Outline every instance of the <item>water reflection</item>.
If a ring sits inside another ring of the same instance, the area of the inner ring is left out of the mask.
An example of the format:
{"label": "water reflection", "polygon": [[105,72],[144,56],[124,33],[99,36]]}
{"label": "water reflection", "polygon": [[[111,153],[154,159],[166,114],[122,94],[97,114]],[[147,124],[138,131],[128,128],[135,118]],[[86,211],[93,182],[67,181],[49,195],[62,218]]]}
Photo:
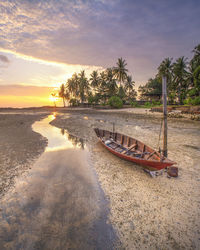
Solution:
{"label": "water reflection", "polygon": [[68,140],[72,143],[74,147],[77,147],[83,149],[85,148],[85,143],[83,139],[75,136],[66,132],[67,131],[63,128],[62,127],[60,131],[62,135],[62,136],[66,136],[67,137],[67,141]]}
{"label": "water reflection", "polygon": [[63,128],[61,128],[61,133],[64,137],[65,131],[65,129]]}
{"label": "water reflection", "polygon": [[87,150],[82,150],[85,146],[83,140],[67,133],[63,128],[59,129],[49,124],[56,116],[52,115],[40,121],[34,123],[33,130],[48,138],[48,146],[44,152],[32,167],[30,171],[16,180],[15,188],[5,195],[1,201],[0,206],[0,249],[103,249],[114,249],[114,242],[117,238],[111,224],[107,223],[108,215],[107,202],[97,180],[93,170],[88,163],[88,159]]}
{"label": "water reflection", "polygon": [[35,131],[41,134],[45,137],[48,138],[48,145],[45,150],[45,152],[52,151],[56,151],[61,149],[78,148],[84,149],[85,148],[85,144],[83,139],[74,136],[69,134],[64,128],[59,128],[49,125],[50,122],[56,118],[57,114],[53,112],[53,115],[50,115],[46,118],[41,121],[35,122],[32,127],[34,131]]}

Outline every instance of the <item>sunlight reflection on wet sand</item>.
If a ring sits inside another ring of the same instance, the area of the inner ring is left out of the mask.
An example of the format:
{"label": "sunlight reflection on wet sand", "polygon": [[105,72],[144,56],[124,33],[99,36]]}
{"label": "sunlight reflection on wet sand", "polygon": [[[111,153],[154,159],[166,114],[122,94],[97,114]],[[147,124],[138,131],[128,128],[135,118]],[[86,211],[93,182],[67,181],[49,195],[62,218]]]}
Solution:
{"label": "sunlight reflection on wet sand", "polygon": [[107,224],[107,216],[109,211],[107,207],[107,202],[99,185],[93,169],[88,164],[88,153],[83,140],[74,136],[70,135],[63,129],[58,129],[48,124],[56,117],[51,115],[46,118],[33,124],[33,130],[48,138],[48,146],[45,151],[33,166],[29,172],[17,180],[14,189],[4,197],[0,205],[0,246],[6,249],[66,249],[70,248],[81,249],[91,249],[95,248],[106,249],[112,249],[115,235],[111,225]]}

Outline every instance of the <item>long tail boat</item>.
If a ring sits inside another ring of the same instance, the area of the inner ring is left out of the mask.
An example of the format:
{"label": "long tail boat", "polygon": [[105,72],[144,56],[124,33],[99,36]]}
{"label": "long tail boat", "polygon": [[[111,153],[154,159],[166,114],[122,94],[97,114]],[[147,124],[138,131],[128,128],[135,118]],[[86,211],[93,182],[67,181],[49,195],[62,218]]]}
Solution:
{"label": "long tail boat", "polygon": [[112,132],[105,130],[97,128],[94,129],[94,130],[96,134],[100,141],[103,145],[106,148],[112,153],[121,158],[141,165],[151,171],[157,171],[166,168],[176,163],[172,161],[162,155],[161,154],[150,147],[146,145],[140,141],[133,138],[116,132]]}
{"label": "long tail boat", "polygon": [[178,175],[178,167],[170,167],[177,163],[172,161],[167,158],[167,94],[166,83],[167,79],[164,74],[162,77],[162,84],[163,106],[163,147],[162,154],[141,142],[141,141],[119,133],[115,133],[113,127],[113,132],[107,131],[102,129],[94,128],[95,132],[101,143],[111,152],[121,158],[141,165],[148,169],[152,173],[152,171],[156,171],[161,170],[168,167],[168,173],[170,176],[177,177]]}

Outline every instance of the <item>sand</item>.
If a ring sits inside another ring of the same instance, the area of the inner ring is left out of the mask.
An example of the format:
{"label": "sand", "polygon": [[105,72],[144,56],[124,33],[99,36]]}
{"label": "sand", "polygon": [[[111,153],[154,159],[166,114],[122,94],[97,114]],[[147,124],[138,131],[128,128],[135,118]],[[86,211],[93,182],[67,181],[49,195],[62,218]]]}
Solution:
{"label": "sand", "polygon": [[0,199],[8,190],[8,189],[14,186],[15,178],[23,173],[23,172],[28,170],[32,166],[34,162],[44,150],[47,144],[47,140],[39,134],[32,131],[31,126],[34,121],[41,119],[45,115],[37,114],[7,114],[2,114],[1,112],[0,117]]}
{"label": "sand", "polygon": [[107,152],[98,141],[92,128],[98,127],[112,130],[112,122],[115,122],[116,130],[139,139],[151,146],[157,148],[158,136],[160,129],[160,115],[149,114],[149,111],[112,111],[70,110],[68,114],[62,115],[58,115],[52,124],[58,127],[67,129],[69,133],[82,138],[86,140],[90,152],[91,162],[97,172],[99,180],[107,198],[110,202],[110,221],[114,226],[117,231],[121,241],[123,249],[200,249],[200,174],[199,170],[200,134],[200,123],[191,121],[179,119],[169,119],[168,123],[169,129],[169,158],[177,162],[179,169],[179,177],[170,179],[164,174],[155,178],[152,178],[142,170],[142,168],[132,163],[126,162]]}
{"label": "sand", "polygon": [[[116,130],[123,133],[139,139],[150,146],[157,148],[161,121],[161,115],[156,113],[152,114],[143,109],[117,110],[110,110],[99,111],[88,109],[63,109],[64,114],[58,114],[57,119],[51,123],[55,126],[67,129],[69,133],[82,138],[86,141],[90,157],[90,163],[95,169],[104,192],[110,204],[110,215],[109,220],[116,230],[122,243],[121,249],[200,249],[200,162],[200,123],[196,121],[190,121],[186,119],[176,119],[172,118],[168,120],[169,136],[168,144],[169,158],[177,162],[179,169],[179,177],[170,179],[164,174],[153,179],[137,165],[121,160],[103,148],[96,137],[93,128],[98,127],[112,130],[112,123],[115,122]],[[14,186],[15,178],[29,169],[44,150],[47,140],[31,130],[31,124],[43,116],[36,113],[35,115],[23,114],[18,115],[14,114],[4,115],[0,113],[0,197]]]}

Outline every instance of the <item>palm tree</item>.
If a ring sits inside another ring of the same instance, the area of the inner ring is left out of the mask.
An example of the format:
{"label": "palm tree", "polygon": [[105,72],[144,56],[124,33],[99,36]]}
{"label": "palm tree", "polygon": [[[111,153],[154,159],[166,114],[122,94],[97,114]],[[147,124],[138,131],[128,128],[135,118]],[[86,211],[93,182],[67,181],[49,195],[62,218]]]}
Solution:
{"label": "palm tree", "polygon": [[66,99],[65,92],[65,85],[63,84],[61,84],[59,92],[59,97],[63,99],[63,105],[65,108],[65,97]]}
{"label": "palm tree", "polygon": [[74,73],[71,78],[67,80],[66,86],[66,90],[68,91],[70,95],[75,97],[76,99],[79,95],[79,79],[77,74],[75,73]]}
{"label": "palm tree", "polygon": [[171,87],[172,79],[172,69],[173,67],[172,62],[173,58],[165,58],[161,63],[159,67],[158,68],[158,76],[161,80],[162,78],[162,76],[166,76],[167,77],[168,87]]}
{"label": "palm tree", "polygon": [[187,78],[188,80],[187,63],[187,58],[183,57],[178,58],[174,64],[173,65],[173,79],[174,87],[176,88],[178,96],[179,102],[179,104],[182,104],[183,102],[183,100],[186,96],[186,92],[188,83]]}
{"label": "palm tree", "polygon": [[134,83],[136,83],[132,80],[132,76],[127,76],[127,78],[125,84],[125,90],[127,93],[129,101],[130,99],[130,95],[133,90],[134,87]]}
{"label": "palm tree", "polygon": [[194,74],[194,86],[195,94],[198,96],[200,96],[200,65],[195,69]]}
{"label": "palm tree", "polygon": [[92,89],[93,87],[96,94],[97,90],[97,89],[99,85],[99,79],[98,72],[97,71],[93,71],[91,75],[89,76],[91,76],[90,78],[90,82]]}
{"label": "palm tree", "polygon": [[117,92],[117,86],[116,79],[114,77],[113,70],[111,68],[107,68],[107,70],[105,72],[105,79],[107,90],[108,97],[114,96]]}
{"label": "palm tree", "polygon": [[200,44],[196,46],[192,52],[194,53],[194,55],[191,61],[190,60],[190,64],[193,72],[199,65],[200,67]]}
{"label": "palm tree", "polygon": [[167,90],[168,96],[170,99],[170,101],[172,101],[171,98],[172,100],[171,96],[172,97],[174,92],[174,88],[172,80],[172,69],[173,67],[172,62],[173,58],[165,58],[161,63],[159,67],[158,68],[158,73],[156,77],[157,79],[160,83],[161,85],[162,81],[162,76],[166,76],[167,80]]}
{"label": "palm tree", "polygon": [[122,82],[124,82],[127,76],[128,69],[126,69],[127,63],[122,58],[118,58],[117,67],[115,67],[113,68],[114,74],[116,78],[120,83],[120,87],[122,86]]}
{"label": "palm tree", "polygon": [[196,46],[192,52],[194,53],[194,55],[190,62],[189,67],[189,73],[188,80],[190,87],[194,89],[196,92],[195,88],[196,90],[195,77],[195,72],[198,67],[200,67],[200,44]]}
{"label": "palm tree", "polygon": [[89,91],[90,87],[89,89],[89,84],[87,79],[85,75],[85,71],[84,70],[80,72],[79,75],[79,83],[78,81],[79,85],[78,84],[79,91],[79,95],[82,105],[85,99],[86,99],[86,95],[88,95]]}
{"label": "palm tree", "polygon": [[66,88],[65,93],[65,98],[68,102],[69,105],[70,96],[71,97],[70,93]]}
{"label": "palm tree", "polygon": [[100,97],[100,99],[102,99],[104,104],[106,103],[107,95],[107,87],[106,76],[106,72],[104,71],[103,70],[100,74],[100,80],[99,78],[100,83],[98,88],[98,92]]}
{"label": "palm tree", "polygon": [[54,103],[54,107],[56,108],[56,93],[51,93],[52,98]]}

